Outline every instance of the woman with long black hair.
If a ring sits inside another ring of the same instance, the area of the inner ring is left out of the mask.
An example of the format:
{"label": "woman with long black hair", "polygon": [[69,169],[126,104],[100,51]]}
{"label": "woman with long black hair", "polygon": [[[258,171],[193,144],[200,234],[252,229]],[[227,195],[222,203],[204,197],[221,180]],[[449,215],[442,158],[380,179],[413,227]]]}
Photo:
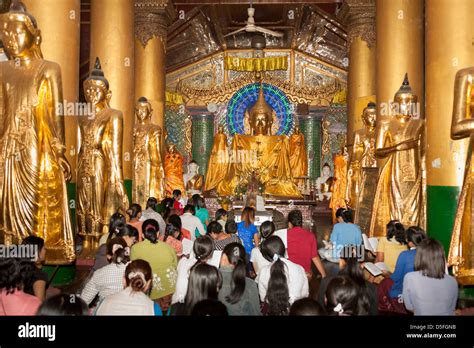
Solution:
{"label": "woman with long black hair", "polygon": [[288,315],[290,304],[299,299],[309,296],[309,289],[308,280],[304,268],[284,258],[285,252],[285,247],[281,239],[276,236],[271,236],[263,242],[262,249],[262,254],[271,264],[262,268],[257,279],[260,297],[264,302],[264,308],[263,313],[269,315]]}
{"label": "woman with long black hair", "polygon": [[222,284],[222,279],[219,271],[216,267],[203,263],[196,263],[191,269],[189,277],[189,282],[184,303],[176,303],[171,308],[170,315],[191,315],[195,305],[204,300],[218,300],[218,293]]}
{"label": "woman with long black hair", "polygon": [[251,279],[246,276],[246,255],[244,247],[239,243],[230,243],[224,248],[220,263],[220,269],[222,277],[222,287],[219,293],[219,300],[225,304],[229,315],[247,315],[252,316],[261,315],[258,289],[256,283]]}

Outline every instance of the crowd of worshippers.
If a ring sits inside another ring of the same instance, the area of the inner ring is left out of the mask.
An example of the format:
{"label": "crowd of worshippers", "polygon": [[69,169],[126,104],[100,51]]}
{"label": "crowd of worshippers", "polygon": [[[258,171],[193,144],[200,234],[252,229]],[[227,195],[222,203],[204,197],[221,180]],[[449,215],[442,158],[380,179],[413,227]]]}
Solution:
{"label": "crowd of worshippers", "polygon": [[[371,252],[365,249],[361,230],[353,221],[352,211],[343,209],[337,211],[337,222],[333,227],[329,240],[324,243],[337,251],[333,258],[324,261],[320,256],[315,233],[303,227],[302,211],[292,210],[287,217],[263,222],[258,228],[255,224],[255,209],[245,206],[238,224],[231,217],[232,213],[220,208],[211,218],[201,195],[194,195],[186,204],[177,189],[172,197],[159,202],[154,198],[149,198],[144,211],[139,204],[132,204],[125,216],[117,212],[111,216],[107,235],[102,238],[90,274],[75,293],[71,294],[49,287],[47,274],[41,270],[44,259],[44,240],[34,236],[26,238],[23,243],[36,245],[40,251],[36,262],[15,258],[0,258],[0,315],[198,315],[215,316],[236,315],[243,316],[320,315],[341,316],[383,315],[455,315],[458,290],[457,280],[448,274],[444,249],[438,241],[428,237],[421,228],[414,226],[406,228],[398,221],[387,222],[386,236],[379,239],[377,249]],[[387,265],[381,274],[373,277],[364,266],[367,260]]]}

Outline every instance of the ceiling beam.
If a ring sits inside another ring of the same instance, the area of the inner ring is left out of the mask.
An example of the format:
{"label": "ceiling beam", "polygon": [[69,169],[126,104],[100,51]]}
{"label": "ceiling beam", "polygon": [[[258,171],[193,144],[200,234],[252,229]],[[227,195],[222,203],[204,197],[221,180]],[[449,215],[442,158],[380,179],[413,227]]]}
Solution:
{"label": "ceiling beam", "polygon": [[[249,5],[251,0],[174,0],[173,3],[175,6],[186,5],[241,5]],[[305,0],[301,1],[289,0],[253,0],[252,3],[253,5],[258,4],[324,4],[339,3],[343,3],[344,0]]]}

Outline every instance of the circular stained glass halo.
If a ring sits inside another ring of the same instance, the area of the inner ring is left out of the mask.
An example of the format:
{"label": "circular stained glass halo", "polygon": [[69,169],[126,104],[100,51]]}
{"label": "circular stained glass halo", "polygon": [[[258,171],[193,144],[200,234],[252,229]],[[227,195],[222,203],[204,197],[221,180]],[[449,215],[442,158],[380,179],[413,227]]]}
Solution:
{"label": "circular stained glass halo", "polygon": [[[244,118],[246,110],[254,105],[258,98],[260,87],[260,83],[254,83],[245,86],[236,92],[229,101],[227,108],[227,114],[226,118],[228,130],[230,135],[241,134],[245,134]],[[268,104],[276,113],[278,122],[278,129],[275,135],[288,135],[292,129],[293,125],[293,119],[291,109],[291,105],[285,93],[275,86],[267,83],[263,83],[263,88],[265,100]]]}

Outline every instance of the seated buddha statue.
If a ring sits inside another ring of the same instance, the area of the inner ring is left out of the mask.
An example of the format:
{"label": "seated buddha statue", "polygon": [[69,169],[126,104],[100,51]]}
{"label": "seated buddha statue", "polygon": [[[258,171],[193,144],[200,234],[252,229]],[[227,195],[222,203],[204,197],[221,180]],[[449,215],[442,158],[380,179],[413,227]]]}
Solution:
{"label": "seated buddha statue", "polygon": [[330,167],[328,163],[324,163],[321,176],[316,179],[316,189],[317,197],[319,201],[328,200],[330,200],[332,195],[332,189],[333,177],[331,177],[331,171]]}
{"label": "seated buddha statue", "polygon": [[199,174],[199,166],[196,161],[192,160],[188,165],[188,172],[184,175],[184,179],[186,190],[188,196],[192,196],[194,194],[199,194],[202,192],[204,181],[203,175]]}
{"label": "seated buddha statue", "polygon": [[[217,193],[221,196],[236,194],[240,187],[247,188],[251,179],[251,173],[258,173],[258,180],[264,188],[263,193],[268,195],[284,197],[302,197],[300,192],[293,181],[290,159],[290,143],[287,135],[273,135],[272,127],[278,125],[274,123],[277,114],[265,100],[263,88],[261,83],[257,101],[251,107],[246,110],[244,119],[246,134],[235,134],[229,152],[229,159],[225,175],[217,186]],[[216,170],[210,166],[209,171]]]}

